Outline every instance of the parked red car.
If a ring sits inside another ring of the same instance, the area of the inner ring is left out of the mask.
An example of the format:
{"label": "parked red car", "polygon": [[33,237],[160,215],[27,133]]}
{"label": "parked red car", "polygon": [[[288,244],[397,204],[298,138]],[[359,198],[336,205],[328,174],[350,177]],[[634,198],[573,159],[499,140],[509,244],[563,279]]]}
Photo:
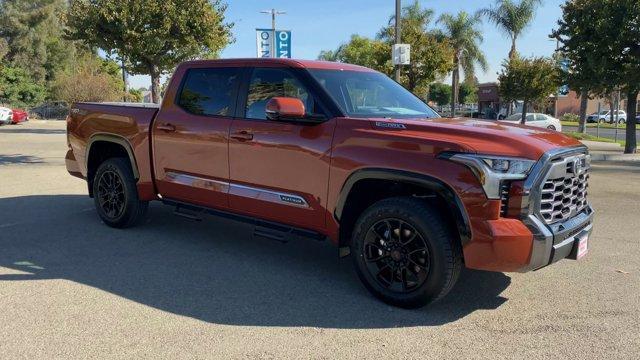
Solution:
{"label": "parked red car", "polygon": [[18,109],[13,109],[12,124],[17,124],[21,122],[29,121],[28,113],[24,110]]}

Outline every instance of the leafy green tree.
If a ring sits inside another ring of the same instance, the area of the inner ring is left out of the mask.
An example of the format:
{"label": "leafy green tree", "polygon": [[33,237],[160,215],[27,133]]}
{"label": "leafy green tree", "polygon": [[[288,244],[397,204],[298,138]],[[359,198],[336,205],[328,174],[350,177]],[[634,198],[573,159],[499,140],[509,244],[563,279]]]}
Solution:
{"label": "leafy green tree", "polygon": [[496,0],[495,6],[479,10],[478,14],[485,16],[488,20],[496,25],[510,37],[511,41],[511,48],[509,54],[510,59],[514,58],[517,54],[516,45],[517,40],[532,21],[534,17],[537,6],[541,4],[542,0],[520,0],[518,3],[513,0]]}
{"label": "leafy green tree", "polygon": [[478,89],[477,84],[469,81],[465,81],[460,84],[459,89],[459,93],[458,98],[460,104],[466,104],[477,103],[478,99],[477,93]]}
{"label": "leafy green tree", "polygon": [[485,72],[488,68],[487,62],[479,45],[483,40],[482,33],[478,27],[481,23],[480,16],[478,15],[471,16],[467,13],[463,11],[456,16],[449,14],[444,14],[438,19],[438,23],[442,24],[445,34],[454,50],[453,54],[452,91],[451,102],[452,112],[451,117],[455,116],[455,109],[458,102],[460,75],[460,70],[464,71],[466,77],[470,77],[475,71],[476,64]]}
{"label": "leafy green tree", "polygon": [[46,93],[46,87],[33,81],[28,71],[17,67],[0,66],[0,103],[6,103],[15,107],[25,107],[32,106],[44,100]]}
{"label": "leafy green tree", "polygon": [[436,82],[430,85],[429,89],[429,93],[428,100],[436,103],[441,106],[447,104],[451,98],[451,94],[452,90],[450,85],[442,83]]}
{"label": "leafy green tree", "polygon": [[155,0],[133,1],[107,0],[72,0],[67,16],[68,38],[76,40],[80,40],[126,60],[126,70],[132,74],[149,74],[153,82],[151,88],[153,101],[159,103],[160,75],[171,70],[182,61],[198,58],[215,58],[224,47],[232,41],[231,29],[234,24],[225,22],[226,5],[217,0]]}
{"label": "leafy green tree", "polygon": [[[340,46],[337,50],[322,50],[317,58],[318,60],[331,61],[335,62],[340,61],[339,57],[341,48]],[[354,36],[353,34],[352,37]]]}
{"label": "leafy green tree", "polygon": [[75,55],[75,48],[72,43],[62,38],[63,26],[61,19],[67,6],[66,0],[2,0],[0,4],[0,55],[5,54],[3,61],[7,65],[22,69],[36,84],[45,85],[53,81],[56,73],[68,66],[69,62]]}
{"label": "leafy green tree", "polygon": [[75,59],[72,67],[58,75],[52,86],[52,94],[55,99],[63,100],[69,104],[77,102],[90,102],[113,101],[123,98],[123,82],[120,76],[118,65],[112,60],[101,59],[94,54],[89,52],[84,52]]}
{"label": "leafy green tree", "polygon": [[391,66],[389,63],[389,54],[391,49],[390,45],[384,42],[367,38],[353,34],[349,42],[341,45],[336,51],[322,51],[318,59],[330,61],[337,61],[347,63],[355,64],[371,68],[385,73],[389,73]]}
{"label": "leafy green tree", "polygon": [[130,101],[139,103],[143,101],[143,95],[141,90],[139,89],[130,89],[128,90],[127,99]]}
{"label": "leafy green tree", "polygon": [[[402,67],[400,82],[404,87],[421,97],[426,97],[430,83],[450,71],[452,64],[452,49],[448,42],[432,30],[428,28],[434,12],[429,9],[422,9],[417,1],[403,9],[401,22],[402,30],[401,42],[411,44],[411,64]],[[394,19],[392,15],[388,25],[380,30],[376,39],[371,39],[357,35],[353,35],[348,43],[342,44],[335,50],[323,50],[317,58],[321,60],[345,62],[369,67],[391,76],[393,72],[393,66],[391,60],[391,51],[392,45],[395,41]]]}
{"label": "leafy green tree", "polygon": [[640,88],[640,29],[638,24],[640,20],[640,3],[636,0],[574,0],[563,5],[563,16],[558,23],[559,27],[551,35],[562,43],[561,50],[569,62],[569,71],[568,78],[572,86],[581,90],[588,89],[593,95],[606,96],[619,90],[626,94],[627,102],[626,142],[625,153],[635,153],[637,148],[635,122],[638,95]]}
{"label": "leafy green tree", "polygon": [[555,61],[551,59],[542,57],[532,58],[524,58],[516,57],[504,62],[502,71],[498,74],[500,96],[507,101],[523,100],[523,104],[521,124],[525,123],[528,106],[532,103],[539,103],[555,92],[560,83],[560,71]]}
{"label": "leafy green tree", "polygon": [[[452,69],[453,49],[448,40],[443,38],[435,31],[429,29],[433,16],[433,9],[422,9],[417,0],[413,3],[403,8],[401,18],[401,42],[411,45],[411,65],[401,66],[401,82],[406,88],[422,98],[426,96],[430,84],[437,78],[445,76]],[[390,76],[393,70],[391,64],[391,46],[395,41],[395,17],[391,15],[388,26],[379,31],[378,38],[390,45],[387,54],[389,60],[388,72]]]}

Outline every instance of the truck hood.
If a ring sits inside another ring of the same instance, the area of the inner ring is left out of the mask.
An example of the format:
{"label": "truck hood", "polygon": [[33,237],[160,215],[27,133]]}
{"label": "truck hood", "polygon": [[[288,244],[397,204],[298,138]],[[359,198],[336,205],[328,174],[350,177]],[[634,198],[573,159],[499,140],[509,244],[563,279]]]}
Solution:
{"label": "truck hood", "polygon": [[523,125],[496,121],[465,118],[437,118],[435,119],[371,119],[374,126],[379,129],[384,128],[400,132],[403,136],[423,139],[442,144],[442,148],[448,148],[460,151],[485,154],[511,156],[537,160],[547,151],[558,148],[580,145],[579,141],[555,131]]}

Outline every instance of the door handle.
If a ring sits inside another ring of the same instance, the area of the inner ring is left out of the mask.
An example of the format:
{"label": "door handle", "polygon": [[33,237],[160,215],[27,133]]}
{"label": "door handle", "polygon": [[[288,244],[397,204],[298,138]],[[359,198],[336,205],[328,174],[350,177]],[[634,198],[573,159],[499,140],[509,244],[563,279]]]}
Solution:
{"label": "door handle", "polygon": [[173,125],[169,123],[165,123],[167,124],[162,124],[157,126],[157,129],[169,132],[174,132],[176,131],[176,127]]}
{"label": "door handle", "polygon": [[231,138],[241,141],[246,141],[253,140],[253,134],[243,130],[244,131],[237,132],[233,134],[230,135]]}

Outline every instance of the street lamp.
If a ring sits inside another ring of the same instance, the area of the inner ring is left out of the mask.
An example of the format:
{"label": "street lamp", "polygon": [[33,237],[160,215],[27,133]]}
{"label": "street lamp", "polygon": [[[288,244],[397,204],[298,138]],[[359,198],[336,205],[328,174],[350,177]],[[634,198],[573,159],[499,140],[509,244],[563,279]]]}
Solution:
{"label": "street lamp", "polygon": [[[275,20],[277,15],[282,15],[287,13],[284,11],[276,11],[278,10],[272,8],[271,10],[266,10],[260,11],[260,13],[269,14],[271,15],[272,21],[271,49],[275,49],[275,38],[276,24]],[[272,57],[276,57],[275,51],[271,51]]]}

